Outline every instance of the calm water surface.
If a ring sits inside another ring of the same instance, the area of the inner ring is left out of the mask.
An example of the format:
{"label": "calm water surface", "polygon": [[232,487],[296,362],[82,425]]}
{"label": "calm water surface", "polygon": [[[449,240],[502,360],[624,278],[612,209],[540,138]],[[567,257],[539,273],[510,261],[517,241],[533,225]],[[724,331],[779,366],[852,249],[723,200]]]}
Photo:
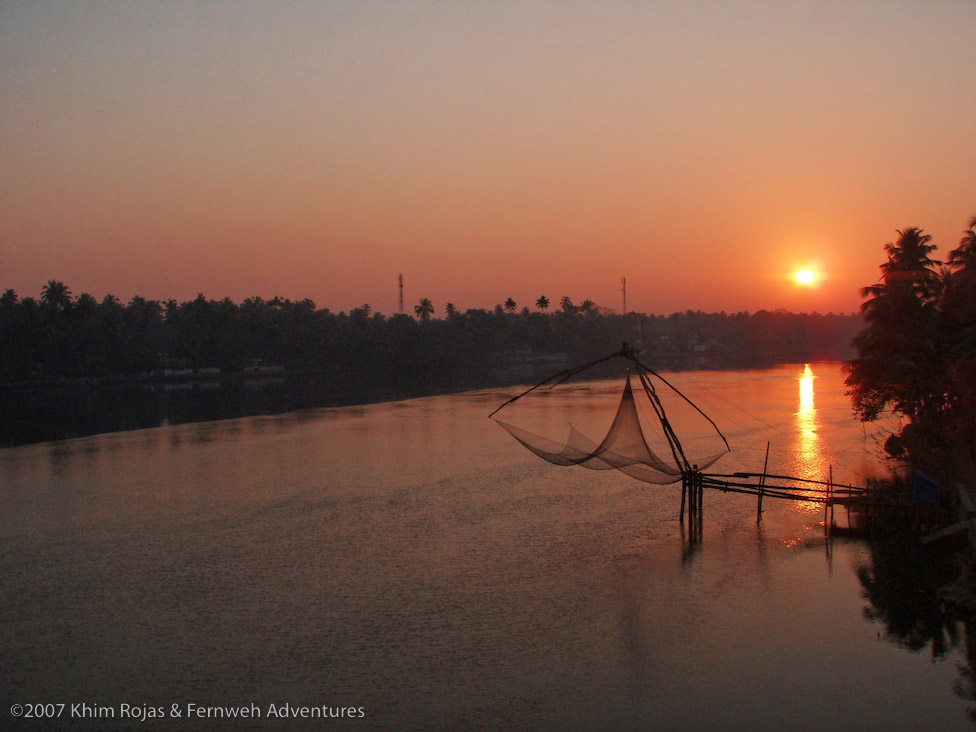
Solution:
{"label": "calm water surface", "polygon": [[[11,719],[7,710],[14,703],[53,702],[148,706],[282,704],[363,707],[365,719],[284,724],[275,720],[60,720],[55,729],[291,729],[858,730],[970,729],[967,700],[954,692],[967,662],[961,652],[907,651],[870,619],[856,569],[871,564],[868,548],[856,542],[824,541],[821,511],[807,505],[768,501],[762,527],[757,527],[753,499],[706,492],[703,541],[691,546],[677,521],[680,487],[646,485],[615,473],[555,467],[529,454],[485,416],[517,390],[497,391],[175,426],[0,450],[0,574],[3,578],[0,723],[14,729],[48,729],[42,722]],[[823,477],[832,463],[837,478],[860,481],[877,467],[875,443],[852,418],[836,363],[758,371],[675,374],[673,380],[716,419],[735,449],[714,470],[760,470],[767,440],[772,442],[770,471]],[[602,382],[577,386],[577,403],[612,408],[621,384]]]}

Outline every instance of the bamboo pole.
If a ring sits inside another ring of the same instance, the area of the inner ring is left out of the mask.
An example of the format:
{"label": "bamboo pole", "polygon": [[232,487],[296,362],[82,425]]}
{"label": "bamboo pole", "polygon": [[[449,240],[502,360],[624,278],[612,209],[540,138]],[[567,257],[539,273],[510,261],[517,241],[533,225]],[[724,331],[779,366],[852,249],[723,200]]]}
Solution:
{"label": "bamboo pole", "polygon": [[832,467],[831,465],[826,491],[826,494],[824,504],[825,508],[824,519],[824,526],[825,534],[829,534],[829,512],[831,508],[831,489]]}
{"label": "bamboo pole", "polygon": [[830,491],[828,486],[826,493],[826,497],[824,501],[824,528],[826,534],[828,531],[828,519],[829,503],[829,499]]}
{"label": "bamboo pole", "polygon": [[688,491],[688,475],[684,472],[682,475],[682,491],[679,519],[682,523],[684,519],[686,500],[686,495]]}
{"label": "bamboo pole", "polygon": [[695,481],[698,485],[698,520],[701,520],[702,507],[705,502],[705,485],[701,477],[701,473],[698,472],[698,467],[696,464],[695,469]]}
{"label": "bamboo pole", "polygon": [[766,474],[768,467],[768,462],[770,447],[770,442],[768,440],[767,445],[763,473],[760,479],[758,493],[757,516],[757,523],[761,522],[763,507],[763,499]]}
{"label": "bamboo pole", "polygon": [[831,521],[831,525],[833,526],[835,518],[834,515],[835,502],[832,498],[833,491],[832,489],[833,485],[832,476],[832,463],[829,467],[829,480],[831,487],[830,517]]}
{"label": "bamboo pole", "polygon": [[[826,486],[829,481],[804,478],[800,477],[774,474],[767,474],[768,478],[776,480],[784,480],[815,485]],[[763,474],[748,472],[737,472],[732,474],[718,473],[712,473],[706,474],[710,477],[717,478],[742,478],[759,477]],[[834,487],[847,489],[854,492],[870,492],[872,489],[845,484],[839,484]]]}

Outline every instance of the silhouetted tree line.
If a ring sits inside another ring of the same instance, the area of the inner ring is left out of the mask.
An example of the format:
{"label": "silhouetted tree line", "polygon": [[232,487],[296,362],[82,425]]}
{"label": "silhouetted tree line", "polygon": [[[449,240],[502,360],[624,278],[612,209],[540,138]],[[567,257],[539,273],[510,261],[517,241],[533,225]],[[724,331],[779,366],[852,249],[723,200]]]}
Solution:
{"label": "silhouetted tree line", "polygon": [[903,456],[916,465],[944,479],[965,480],[976,486],[976,218],[972,219],[957,248],[951,251],[945,266],[931,256],[936,247],[921,229],[913,228],[898,232],[898,241],[884,245],[888,260],[881,265],[881,282],[861,290],[867,299],[861,308],[867,325],[854,341],[858,356],[849,362],[847,381],[855,410],[864,421],[876,419],[888,409],[906,419],[905,427],[886,441],[886,448],[892,456]]}
{"label": "silhouetted tree line", "polygon": [[[289,372],[316,372],[342,386],[377,384],[408,390],[449,390],[517,380],[559,363],[573,364],[598,358],[620,347],[621,342],[640,343],[646,357],[660,367],[765,365],[773,362],[848,357],[847,346],[861,324],[859,316],[771,312],[716,314],[688,311],[667,316],[604,313],[589,300],[576,307],[567,296],[557,312],[517,312],[513,300],[492,310],[473,309],[462,312],[449,303],[444,318],[434,317],[434,305],[425,297],[415,308],[416,317],[401,314],[386,316],[364,305],[345,314],[317,308],[311,300],[249,298],[238,304],[228,299],[212,300],[200,295],[186,302],[158,302],[135,296],[127,305],[110,295],[99,301],[87,293],[74,297],[65,284],[52,280],[44,287],[39,301],[7,290],[0,298],[0,380],[5,383],[70,378],[97,378],[144,375],[166,367],[219,368],[224,373],[240,372],[257,358],[266,366],[282,366]],[[548,307],[548,297],[537,300],[540,311]],[[540,354],[560,354],[552,359],[536,359]]]}

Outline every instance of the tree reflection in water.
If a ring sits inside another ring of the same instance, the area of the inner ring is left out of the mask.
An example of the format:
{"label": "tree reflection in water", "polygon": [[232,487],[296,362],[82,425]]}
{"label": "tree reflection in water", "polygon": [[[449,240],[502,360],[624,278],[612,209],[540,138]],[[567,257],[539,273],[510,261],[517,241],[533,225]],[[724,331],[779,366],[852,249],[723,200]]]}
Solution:
{"label": "tree reflection in water", "polygon": [[[965,664],[959,664],[959,678],[954,687],[955,693],[965,699],[976,702],[976,608],[947,602],[943,590],[960,579],[961,546],[952,542],[939,542],[940,546],[923,546],[914,538],[886,533],[869,541],[870,563],[857,567],[857,575],[869,604],[864,609],[865,619],[885,626],[884,639],[913,652],[930,651],[933,662],[943,660],[956,648],[964,655]],[[968,718],[976,724],[976,705],[967,710]]]}

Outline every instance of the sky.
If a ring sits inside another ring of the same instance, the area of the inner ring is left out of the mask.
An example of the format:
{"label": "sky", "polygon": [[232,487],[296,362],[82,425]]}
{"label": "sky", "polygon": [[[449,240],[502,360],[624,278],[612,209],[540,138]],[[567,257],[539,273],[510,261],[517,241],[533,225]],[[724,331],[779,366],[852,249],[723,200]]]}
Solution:
{"label": "sky", "polygon": [[[660,314],[686,310],[855,312],[859,288],[877,281],[885,243],[906,227],[921,226],[947,256],[976,210],[976,1],[872,0],[509,2],[448,1],[258,2],[0,2],[0,288],[37,298],[48,279],[64,281],[73,292],[157,299],[306,297],[336,312],[366,304],[389,315],[398,310],[397,275],[403,273],[406,310],[426,296],[443,315],[443,305],[488,309],[510,297],[531,307],[540,295],[621,309],[621,277],[627,277],[627,309]],[[795,282],[800,268],[816,272],[811,286]]]}

